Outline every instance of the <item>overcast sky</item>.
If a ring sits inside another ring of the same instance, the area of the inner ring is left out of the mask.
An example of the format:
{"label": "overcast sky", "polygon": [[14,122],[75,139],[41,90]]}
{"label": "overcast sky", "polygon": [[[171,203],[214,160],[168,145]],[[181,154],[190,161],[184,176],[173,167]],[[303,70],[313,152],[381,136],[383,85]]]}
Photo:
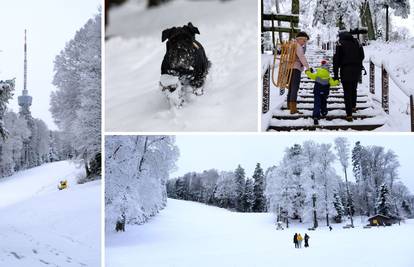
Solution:
{"label": "overcast sky", "polygon": [[[352,145],[357,141],[361,141],[362,145],[374,145],[383,146],[387,149],[393,149],[399,157],[401,166],[399,170],[401,179],[413,194],[414,192],[414,181],[413,176],[414,166],[413,162],[414,140],[414,135],[394,135],[376,133],[356,134],[352,134],[348,133],[344,135],[335,134],[301,133],[287,134],[257,135],[252,134],[244,135],[180,135],[176,137],[176,142],[180,150],[180,157],[177,163],[179,169],[170,176],[173,177],[180,176],[187,172],[194,171],[201,171],[214,168],[221,170],[234,170],[239,163],[244,167],[248,176],[251,177],[257,161],[260,162],[265,169],[278,163],[283,156],[285,148],[296,143],[301,143],[307,140],[312,140],[316,142],[332,142],[336,137],[341,136],[347,137]],[[340,167],[337,174],[342,175]],[[348,169],[349,173],[352,173],[351,168]]]}
{"label": "overcast sky", "polygon": [[0,81],[16,77],[16,89],[14,98],[8,107],[18,112],[17,96],[21,94],[23,83],[23,51],[24,29],[28,30],[28,85],[29,94],[33,96],[33,103],[31,109],[33,116],[44,120],[50,129],[57,129],[49,111],[49,95],[56,88],[51,84],[53,77],[53,62],[55,57],[65,46],[68,41],[73,38],[76,31],[82,27],[93,15],[97,13],[102,0],[43,0],[39,1],[21,0],[12,1],[2,1],[1,5],[0,26]]}

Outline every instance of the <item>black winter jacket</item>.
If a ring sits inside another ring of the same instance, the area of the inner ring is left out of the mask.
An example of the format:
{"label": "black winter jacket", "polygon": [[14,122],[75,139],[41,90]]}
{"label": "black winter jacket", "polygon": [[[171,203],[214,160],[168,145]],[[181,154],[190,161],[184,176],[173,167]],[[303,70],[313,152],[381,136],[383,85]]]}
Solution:
{"label": "black winter jacket", "polygon": [[335,54],[333,60],[333,65],[334,77],[337,78],[338,76],[338,71],[340,68],[340,77],[343,82],[351,82],[358,81],[361,75],[362,63],[365,56],[363,48],[361,44],[348,32],[342,32],[339,36],[339,40],[337,43]]}

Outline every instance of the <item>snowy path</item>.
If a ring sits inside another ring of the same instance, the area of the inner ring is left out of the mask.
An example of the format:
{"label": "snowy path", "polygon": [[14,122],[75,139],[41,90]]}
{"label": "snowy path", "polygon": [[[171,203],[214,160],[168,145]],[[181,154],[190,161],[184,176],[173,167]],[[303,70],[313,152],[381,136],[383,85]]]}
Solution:
{"label": "snowy path", "polygon": [[163,266],[174,267],[197,266],[224,266],[228,267],[253,266],[267,267],[274,266],[288,266],[383,267],[393,266],[400,267],[412,267],[414,263],[414,256],[412,252],[411,238],[414,234],[414,221],[410,220],[400,226],[374,229],[364,229],[360,228],[345,230],[334,224],[332,233],[324,227],[316,231],[310,233],[310,248],[298,250],[293,247],[293,235],[294,231],[305,233],[305,226],[300,226],[282,231],[277,231],[272,223],[274,217],[269,214],[249,214],[237,213],[197,203],[169,199],[166,209],[146,224],[139,226],[127,226],[126,232],[119,234],[113,232],[107,233],[106,262],[108,267],[135,266]]}
{"label": "snowy path", "polygon": [[[99,266],[100,262],[100,181],[93,182],[78,186],[75,182],[76,175],[84,171],[68,161],[62,161],[48,164],[18,173],[11,177],[0,180],[0,266]],[[69,188],[58,192],[57,185],[60,179],[68,179]]]}
{"label": "snowy path", "polygon": [[[223,1],[192,1],[178,0],[148,11],[142,9],[133,1],[111,11],[108,35],[112,36],[106,43],[106,88],[105,92],[106,118],[106,130],[111,131],[257,131],[257,21],[256,17],[257,3],[251,0]],[[186,106],[179,110],[171,110],[165,97],[159,89],[160,67],[165,51],[165,43],[161,43],[161,32],[165,29],[186,24],[191,21],[201,31],[197,38],[203,45],[212,64],[205,86],[205,95],[198,97],[194,96]]]}

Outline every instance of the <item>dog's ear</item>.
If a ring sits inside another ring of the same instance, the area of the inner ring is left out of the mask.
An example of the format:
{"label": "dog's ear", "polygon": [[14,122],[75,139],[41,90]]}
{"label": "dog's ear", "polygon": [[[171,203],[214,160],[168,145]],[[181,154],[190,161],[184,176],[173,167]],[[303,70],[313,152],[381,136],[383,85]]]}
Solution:
{"label": "dog's ear", "polygon": [[173,28],[171,28],[163,30],[162,35],[162,42],[163,42],[168,39],[170,38],[170,37],[176,29],[174,26]]}
{"label": "dog's ear", "polygon": [[190,21],[187,25],[192,33],[195,34],[200,34],[200,33],[197,27],[194,27]]}

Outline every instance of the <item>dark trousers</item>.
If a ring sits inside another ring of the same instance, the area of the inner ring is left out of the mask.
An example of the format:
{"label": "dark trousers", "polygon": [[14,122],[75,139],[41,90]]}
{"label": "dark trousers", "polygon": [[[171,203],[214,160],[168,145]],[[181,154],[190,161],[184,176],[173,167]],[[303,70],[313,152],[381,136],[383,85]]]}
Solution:
{"label": "dark trousers", "polygon": [[297,100],[297,96],[300,84],[301,75],[301,71],[300,71],[297,69],[293,69],[290,83],[287,97],[288,102],[296,102]]}
{"label": "dark trousers", "polygon": [[344,92],[344,96],[345,106],[347,116],[352,116],[352,109],[356,107],[357,97],[357,89],[358,81],[343,81],[342,83]]}
{"label": "dark trousers", "polygon": [[325,86],[323,87],[315,84],[314,91],[314,99],[313,118],[316,119],[320,119],[321,115],[325,117],[328,113],[327,104],[327,99],[329,95],[329,86]]}

